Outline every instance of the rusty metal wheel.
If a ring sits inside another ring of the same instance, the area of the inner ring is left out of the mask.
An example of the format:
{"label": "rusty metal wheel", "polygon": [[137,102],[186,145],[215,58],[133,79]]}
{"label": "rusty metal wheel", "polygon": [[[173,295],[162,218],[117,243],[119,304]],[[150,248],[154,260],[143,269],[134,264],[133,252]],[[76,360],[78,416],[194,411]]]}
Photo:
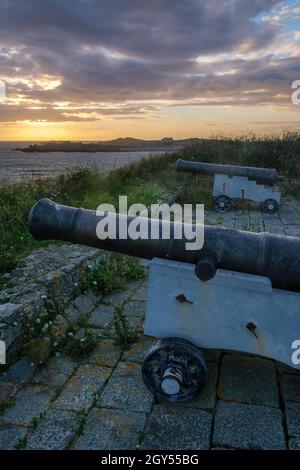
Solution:
{"label": "rusty metal wheel", "polygon": [[215,206],[215,210],[220,213],[223,213],[231,209],[231,201],[229,197],[225,195],[219,195],[216,199]]}
{"label": "rusty metal wheel", "polygon": [[273,214],[274,213],[278,210],[278,204],[275,200],[271,199],[268,199],[263,202],[263,209],[265,213]]}
{"label": "rusty metal wheel", "polygon": [[203,354],[200,349],[190,342],[180,338],[165,338],[156,342],[148,351],[143,361],[142,372],[144,381],[149,390],[162,402],[177,404],[189,402],[199,394],[205,382],[207,374],[207,366]]}

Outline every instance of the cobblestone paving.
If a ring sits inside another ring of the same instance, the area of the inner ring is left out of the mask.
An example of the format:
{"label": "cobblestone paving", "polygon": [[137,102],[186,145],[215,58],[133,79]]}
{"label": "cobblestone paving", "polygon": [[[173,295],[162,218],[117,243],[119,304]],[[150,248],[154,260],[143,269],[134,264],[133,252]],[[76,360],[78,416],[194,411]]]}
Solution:
{"label": "cobblestone paving", "polygon": [[[115,293],[103,299],[99,297],[88,314],[88,324],[92,332],[98,333],[99,342],[87,359],[76,361],[64,356],[50,358],[44,365],[36,368],[25,356],[9,368],[8,373],[0,378],[0,449],[181,449],[300,449],[300,373],[271,360],[247,355],[222,351],[205,351],[210,373],[207,382],[200,396],[193,402],[183,406],[172,407],[157,402],[142,383],[141,364],[144,354],[155,339],[143,336],[142,327],[145,310],[147,280],[141,284],[131,282],[125,291]],[[236,210],[221,216],[214,213],[207,214],[208,221],[246,230],[265,231],[300,236],[300,203],[283,203],[279,214],[267,215],[248,209],[242,211]],[[101,334],[111,322],[115,306],[124,302],[124,310],[131,325],[139,328],[139,339],[129,350],[122,353],[111,339],[102,338]],[[77,307],[79,311],[90,303],[81,297],[77,299]]]}

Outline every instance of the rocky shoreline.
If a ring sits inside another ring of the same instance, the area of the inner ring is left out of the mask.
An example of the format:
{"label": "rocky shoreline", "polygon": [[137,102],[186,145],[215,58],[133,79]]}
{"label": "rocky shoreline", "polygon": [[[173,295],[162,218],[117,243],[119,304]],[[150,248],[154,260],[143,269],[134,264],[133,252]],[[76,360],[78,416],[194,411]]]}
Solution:
{"label": "rocky shoreline", "polygon": [[32,144],[24,148],[16,148],[13,150],[30,153],[33,152],[84,152],[88,153],[101,152],[132,152],[145,151],[150,152],[175,151],[187,144],[182,141],[173,141],[172,139],[152,141],[145,141],[137,139],[130,139],[116,139],[111,141],[91,142],[92,143],[84,142],[49,142],[37,144]]}

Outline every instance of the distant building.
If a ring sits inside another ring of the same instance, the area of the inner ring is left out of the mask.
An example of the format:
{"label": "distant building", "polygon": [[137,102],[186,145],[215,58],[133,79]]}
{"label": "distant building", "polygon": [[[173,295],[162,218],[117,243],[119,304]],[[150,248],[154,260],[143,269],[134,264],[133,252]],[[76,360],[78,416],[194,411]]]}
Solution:
{"label": "distant building", "polygon": [[172,137],[165,137],[161,139],[161,143],[165,145],[170,145],[174,143],[174,141]]}

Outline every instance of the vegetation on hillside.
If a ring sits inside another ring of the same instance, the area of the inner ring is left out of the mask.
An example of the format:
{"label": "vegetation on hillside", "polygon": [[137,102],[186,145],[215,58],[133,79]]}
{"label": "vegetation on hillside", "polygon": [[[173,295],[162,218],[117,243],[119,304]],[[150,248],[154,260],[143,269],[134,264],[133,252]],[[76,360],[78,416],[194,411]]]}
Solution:
{"label": "vegetation on hillside", "polygon": [[[149,165],[144,161],[139,164],[139,170],[132,166],[132,176],[126,169],[123,173],[116,171],[108,174],[90,168],[77,168],[68,173],[55,178],[33,179],[26,182],[0,185],[0,274],[14,267],[19,260],[36,248],[41,247],[41,242],[35,242],[27,230],[27,218],[31,207],[41,198],[49,198],[63,204],[85,207],[91,209],[96,209],[99,204],[105,203],[114,204],[117,208],[119,195],[128,195],[128,205],[138,202],[148,205],[155,202],[164,192],[168,191],[172,183],[164,171],[155,171],[153,165],[153,171],[149,171]],[[153,161],[159,161],[160,157],[153,156]],[[167,165],[168,156],[163,164]]]}

